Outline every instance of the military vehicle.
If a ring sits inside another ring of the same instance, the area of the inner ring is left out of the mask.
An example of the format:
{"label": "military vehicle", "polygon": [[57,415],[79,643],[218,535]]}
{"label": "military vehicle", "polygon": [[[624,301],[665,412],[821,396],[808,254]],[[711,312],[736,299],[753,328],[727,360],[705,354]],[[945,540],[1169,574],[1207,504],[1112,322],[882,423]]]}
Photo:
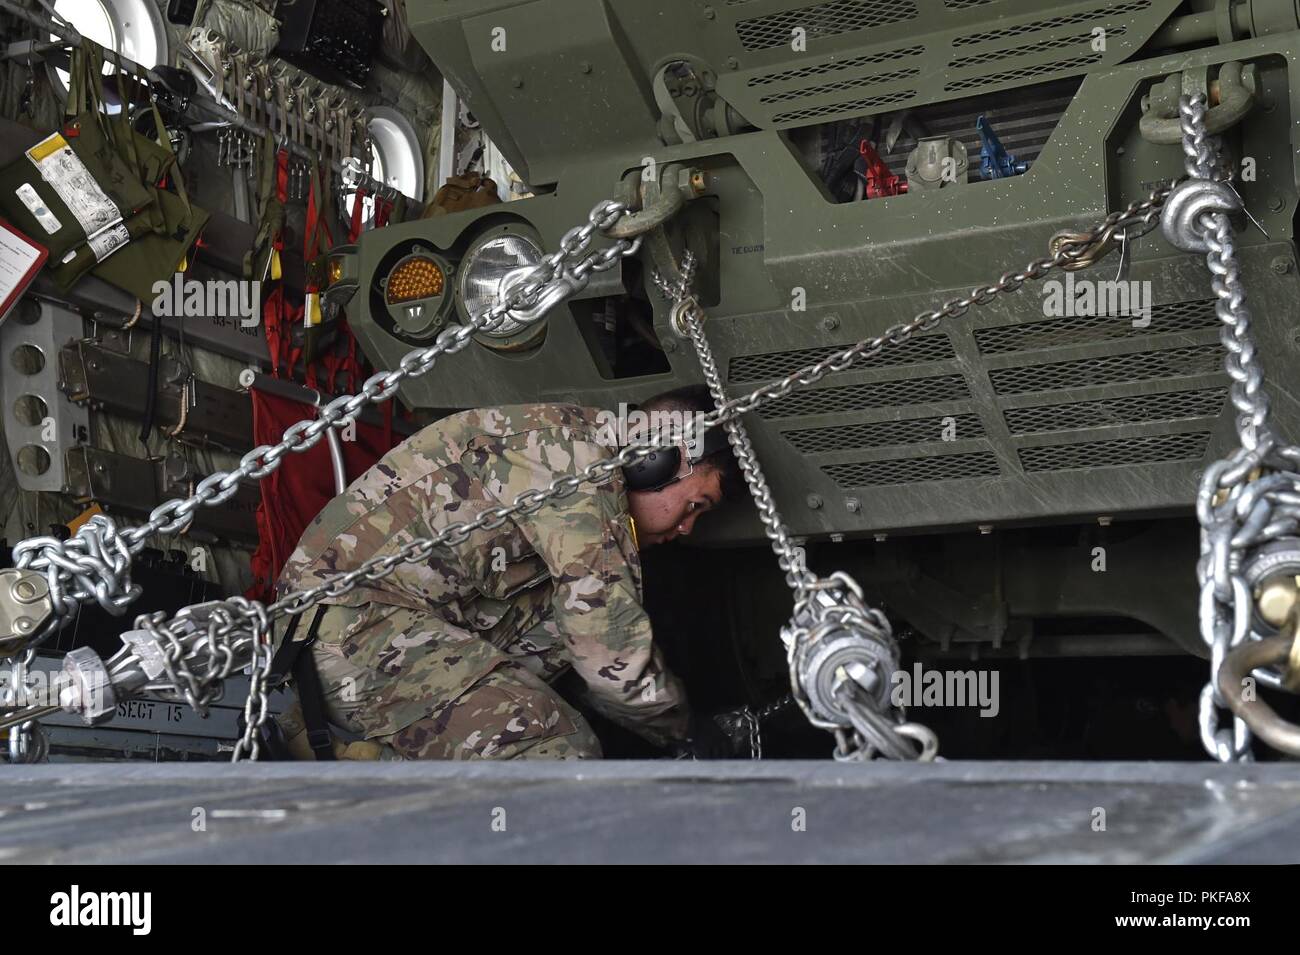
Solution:
{"label": "military vehicle", "polygon": [[[1297,17],[1292,3],[1022,3],[998,1],[659,3],[552,0],[530,3],[444,3],[412,8],[412,30],[534,196],[368,235],[356,252],[355,328],[365,350],[383,367],[460,320],[479,277],[539,259],[601,199],[634,195],[649,209],[679,205],[656,240],[518,334],[479,334],[476,346],[402,388],[405,402],[441,410],[504,401],[562,398],[606,408],[702,377],[693,349],[669,327],[670,306],[649,279],[688,249],[696,256],[706,330],[732,397],[787,375],[1044,256],[1054,235],[1083,230],[1184,173],[1177,109],[1179,92],[1205,91],[1250,222],[1237,244],[1279,432],[1298,433],[1286,369],[1295,352],[1294,162],[1287,105]],[[1196,492],[1203,470],[1235,445],[1219,319],[1203,256],[1176,249],[1155,231],[1084,270],[1056,273],[761,407],[745,420],[781,514],[819,568],[849,570],[885,609],[913,653],[928,660],[1076,660],[1030,670],[1042,696],[1096,692],[1114,716],[1137,698],[1149,716],[1189,690],[1182,654],[1206,655],[1198,625]],[[729,633],[744,681],[719,691],[771,700],[785,678],[784,657],[772,631],[790,607],[753,512],[739,507],[700,530],[710,550],[665,561],[672,604],[698,598],[681,617],[696,656],[704,635]],[[441,303],[412,319],[383,301],[382,282],[400,259],[422,251],[455,277]],[[983,740],[981,754],[1041,751],[1030,708],[1017,739]],[[1085,657],[1130,658],[1093,676]],[[708,572],[722,594],[682,585]],[[703,669],[726,672],[725,649]]]}

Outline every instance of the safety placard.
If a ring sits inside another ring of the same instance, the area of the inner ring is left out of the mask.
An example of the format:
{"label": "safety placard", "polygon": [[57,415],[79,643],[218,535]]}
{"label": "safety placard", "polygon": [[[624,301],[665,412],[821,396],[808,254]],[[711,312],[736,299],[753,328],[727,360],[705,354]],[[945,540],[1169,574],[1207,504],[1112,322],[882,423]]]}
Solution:
{"label": "safety placard", "polygon": [[130,234],[125,224],[118,222],[89,237],[88,243],[95,255],[97,260],[101,262],[115,251],[129,242]]}
{"label": "safety placard", "polygon": [[0,322],[4,318],[33,279],[47,258],[48,251],[0,219]]}
{"label": "safety placard", "polygon": [[121,221],[121,215],[117,207],[102,190],[92,174],[60,134],[56,133],[26,151],[27,156],[33,162],[43,178],[55,191],[70,211],[77,219],[86,235],[90,237]]}

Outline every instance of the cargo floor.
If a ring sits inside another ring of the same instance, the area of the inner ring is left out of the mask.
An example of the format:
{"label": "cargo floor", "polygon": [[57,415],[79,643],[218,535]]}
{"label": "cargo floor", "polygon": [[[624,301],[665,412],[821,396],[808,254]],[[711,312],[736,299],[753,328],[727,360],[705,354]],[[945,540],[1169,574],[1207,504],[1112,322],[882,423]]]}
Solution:
{"label": "cargo floor", "polygon": [[0,861],[73,863],[650,862],[1295,862],[1300,859],[1300,765],[1290,764],[945,762],[926,766],[876,763],[607,761],[601,763],[427,764],[68,764],[0,767]]}

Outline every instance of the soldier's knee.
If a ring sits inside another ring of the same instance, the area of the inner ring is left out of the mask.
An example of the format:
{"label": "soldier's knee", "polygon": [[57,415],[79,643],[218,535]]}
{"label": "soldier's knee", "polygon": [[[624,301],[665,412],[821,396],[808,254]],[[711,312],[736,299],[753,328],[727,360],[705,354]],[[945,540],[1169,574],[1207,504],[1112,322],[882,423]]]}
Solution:
{"label": "soldier's knee", "polygon": [[550,687],[534,677],[503,667],[479,681],[440,713],[414,722],[383,740],[404,759],[418,759],[600,758],[600,743],[584,718],[567,704]]}
{"label": "soldier's knee", "polygon": [[575,759],[600,759],[603,755],[599,740],[584,718],[579,716],[580,725],[574,732],[566,736],[554,737],[537,742],[534,746],[524,748],[516,754],[516,758]]}

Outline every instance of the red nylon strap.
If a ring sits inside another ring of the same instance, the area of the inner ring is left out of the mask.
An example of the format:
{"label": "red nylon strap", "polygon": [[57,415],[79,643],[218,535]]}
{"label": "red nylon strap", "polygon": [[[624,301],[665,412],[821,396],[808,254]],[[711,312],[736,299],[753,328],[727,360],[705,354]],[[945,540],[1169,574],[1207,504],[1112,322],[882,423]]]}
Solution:
{"label": "red nylon strap", "polygon": [[339,393],[338,377],[340,372],[345,372],[348,376],[349,384],[352,390],[356,390],[361,384],[361,367],[357,355],[357,342],[346,321],[342,321],[339,327],[339,333],[346,341],[346,349],[339,350],[337,341],[332,350],[321,358],[321,363],[326,373],[326,390],[333,394]]}
{"label": "red nylon strap", "polygon": [[362,215],[366,193],[365,189],[358,189],[354,195],[349,236],[349,243],[355,243],[361,234],[362,228]]}
{"label": "red nylon strap", "polygon": [[[345,367],[347,368],[350,377],[349,384],[352,391],[358,390],[361,386],[362,369],[357,354],[357,344],[355,336],[350,332],[350,326],[347,327],[349,341],[348,350],[348,355]],[[385,405],[392,405],[389,400]]]}
{"label": "red nylon strap", "polygon": [[332,394],[336,393],[336,380],[338,370],[345,359],[337,353],[336,349],[332,350],[320,358],[320,363],[325,373],[325,390]]}
{"label": "red nylon strap", "polygon": [[305,221],[303,254],[305,265],[309,264],[315,256],[315,251],[318,246],[317,226],[319,218],[319,211],[316,204],[316,184],[314,176],[308,192],[306,217]]}
{"label": "red nylon strap", "polygon": [[393,203],[389,200],[381,196],[377,196],[375,200],[375,228],[381,228],[387,225],[393,209]]}
{"label": "red nylon strap", "polygon": [[278,201],[282,204],[286,203],[288,198],[288,163],[289,155],[287,150],[282,149],[277,152],[276,161],[276,192]]}
{"label": "red nylon strap", "polygon": [[[327,248],[333,247],[333,240],[329,227],[320,214],[322,210],[318,204],[319,174],[313,174],[308,195],[304,240],[304,264],[311,263],[321,252],[320,241],[323,235]],[[316,291],[315,286],[309,286],[307,291]]]}
{"label": "red nylon strap", "polygon": [[272,374],[276,377],[286,376],[292,378],[294,369],[301,356],[301,349],[292,346],[292,325],[302,319],[303,307],[291,308],[285,300],[282,285],[278,285],[267,297],[263,310],[263,318],[268,350],[272,366]]}
{"label": "red nylon strap", "polygon": [[279,377],[280,373],[283,332],[281,325],[281,310],[283,306],[283,286],[278,286],[267,296],[263,309],[263,322],[273,376]]}

